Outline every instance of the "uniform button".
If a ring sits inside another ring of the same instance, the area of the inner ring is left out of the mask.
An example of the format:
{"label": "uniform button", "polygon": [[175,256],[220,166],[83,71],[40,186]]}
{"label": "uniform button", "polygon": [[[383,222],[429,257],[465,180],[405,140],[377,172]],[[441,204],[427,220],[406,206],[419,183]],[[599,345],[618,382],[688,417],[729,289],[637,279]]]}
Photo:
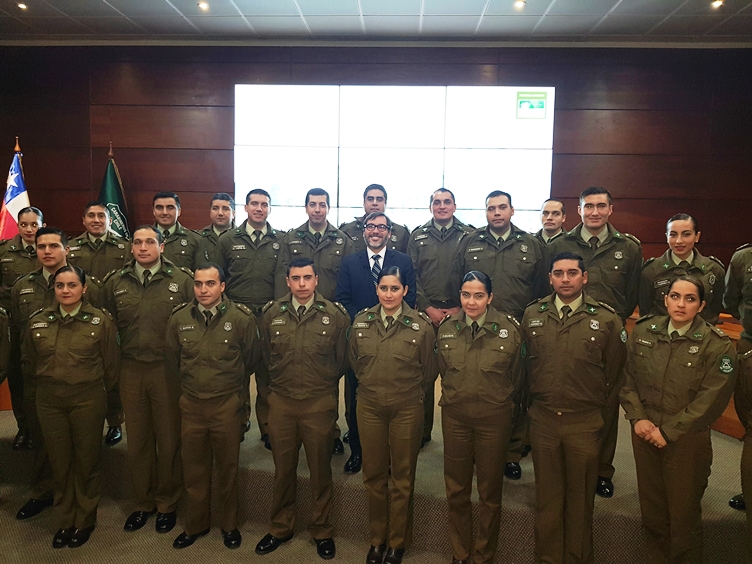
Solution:
{"label": "uniform button", "polygon": [[534,331],[532,331],[532,335],[536,335],[536,332]]}
{"label": "uniform button", "polygon": [[446,345],[445,343],[445,348],[449,348],[447,343]]}
{"label": "uniform button", "polygon": [[504,346],[502,346],[504,345],[500,346],[500,350],[504,350]]}
{"label": "uniform button", "polygon": [[414,339],[411,341],[414,343],[417,341]]}
{"label": "uniform button", "polygon": [[420,244],[422,247],[425,243],[421,241]]}
{"label": "uniform button", "polygon": [[557,415],[560,416],[562,415],[562,412],[557,412]]}
{"label": "uniform button", "polygon": [[524,262],[526,260],[526,256],[525,255],[522,259]]}
{"label": "uniform button", "polygon": [[690,367],[693,365],[691,364],[693,363],[689,362],[687,364],[688,367]]}
{"label": "uniform button", "polygon": [[362,335],[362,333],[358,333],[358,336],[361,337]]}
{"label": "uniform button", "polygon": [[94,336],[95,336],[95,332],[92,332],[91,335]]}
{"label": "uniform button", "polygon": [[323,330],[322,335],[326,335],[326,331],[324,331]]}
{"label": "uniform button", "polygon": [[338,251],[337,249],[336,254],[339,255],[340,253],[339,249]]}
{"label": "uniform button", "polygon": [[591,337],[591,341],[595,341],[597,339],[595,337]]}
{"label": "uniform button", "polygon": [[278,330],[275,334],[275,335],[279,335],[280,334]]}
{"label": "uniform button", "polygon": [[474,255],[473,260],[477,260],[477,256],[475,256]]}
{"label": "uniform button", "polygon": [[171,301],[174,299],[171,295],[169,299]]}
{"label": "uniform button", "polygon": [[617,270],[620,268],[618,266],[614,266],[614,269]]}
{"label": "uniform button", "polygon": [[36,333],[36,336],[39,337],[42,335],[40,333]]}
{"label": "uniform button", "polygon": [[225,338],[224,343],[228,343],[228,340],[226,339]]}

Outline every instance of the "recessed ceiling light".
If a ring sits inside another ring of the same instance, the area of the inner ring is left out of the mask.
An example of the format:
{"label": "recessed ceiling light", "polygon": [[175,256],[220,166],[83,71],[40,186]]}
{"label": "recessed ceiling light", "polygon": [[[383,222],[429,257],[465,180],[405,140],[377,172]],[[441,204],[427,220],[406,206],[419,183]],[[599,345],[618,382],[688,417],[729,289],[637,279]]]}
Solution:
{"label": "recessed ceiling light", "polygon": [[723,5],[723,0],[716,0],[712,2],[711,3],[711,7],[716,8],[716,9]]}
{"label": "recessed ceiling light", "polygon": [[16,4],[20,9],[25,10],[27,9],[27,5],[23,3]]}
{"label": "recessed ceiling light", "polygon": [[515,7],[519,9],[523,8],[526,4],[527,3],[523,0],[517,0],[514,4]]}
{"label": "recessed ceiling light", "polygon": [[201,10],[206,11],[209,9],[209,4],[206,2],[200,2],[199,1],[198,6]]}

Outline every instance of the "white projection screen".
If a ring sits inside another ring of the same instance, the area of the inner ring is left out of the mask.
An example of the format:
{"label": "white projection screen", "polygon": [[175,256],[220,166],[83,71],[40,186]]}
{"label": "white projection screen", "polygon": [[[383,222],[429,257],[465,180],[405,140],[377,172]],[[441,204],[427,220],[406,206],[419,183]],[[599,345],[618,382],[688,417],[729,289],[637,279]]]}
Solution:
{"label": "white projection screen", "polygon": [[249,190],[262,187],[271,194],[273,211],[268,221],[277,229],[290,229],[305,222],[304,199],[309,188],[324,188],[331,196],[330,222],[336,225],[362,215],[363,191],[368,184],[381,183],[388,192],[387,212],[391,219],[412,229],[430,219],[429,197],[439,186],[454,191],[458,208],[456,215],[463,221],[479,227],[485,225],[485,196],[494,189],[510,192],[515,213],[512,221],[523,230],[536,231],[540,228],[539,207],[550,196],[552,163],[554,87],[303,86],[287,85],[235,85],[235,123],[234,172],[238,222],[246,218],[242,205]]}

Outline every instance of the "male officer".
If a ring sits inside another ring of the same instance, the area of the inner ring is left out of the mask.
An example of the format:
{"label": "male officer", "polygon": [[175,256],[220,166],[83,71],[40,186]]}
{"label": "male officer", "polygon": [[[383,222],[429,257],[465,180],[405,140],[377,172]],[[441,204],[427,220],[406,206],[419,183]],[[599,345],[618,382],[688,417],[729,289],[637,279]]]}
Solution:
{"label": "male officer", "polygon": [[[356,217],[354,221],[342,224],[339,229],[350,237],[354,244],[354,248],[353,252],[359,252],[365,249],[366,243],[363,233],[363,229],[366,216],[371,213],[378,212],[385,213],[387,198],[387,194],[385,188],[379,184],[371,184],[364,190],[364,201],[363,205],[365,213],[361,218]],[[392,231],[387,244],[390,249],[406,253],[410,234],[406,227],[398,225],[393,225]]]}
{"label": "male officer", "polygon": [[[736,344],[737,351],[741,356],[752,349],[752,242],[738,248],[732,257],[726,273],[723,303],[725,310],[741,322],[742,330],[740,337]],[[730,499],[729,504],[733,509],[745,510],[746,506],[743,494],[738,494]]]}
{"label": "male officer", "polygon": [[[87,204],[84,210],[83,223],[86,231],[71,241],[67,262],[82,269],[89,276],[101,282],[109,272],[122,268],[130,257],[130,243],[109,230],[112,222],[109,211],[104,202],[92,201]],[[107,396],[107,421],[108,429],[105,440],[106,445],[112,446],[120,442],[122,438],[121,426],[123,422],[123,409],[117,383]]]}
{"label": "male officer", "polygon": [[[52,227],[41,227],[35,234],[36,254],[40,267],[36,270],[19,278],[11,288],[11,335],[23,346],[22,338],[25,336],[30,316],[39,309],[51,305],[54,301],[54,289],[51,282],[52,276],[58,269],[67,264],[68,242],[67,236],[59,229]],[[33,517],[52,504],[52,472],[36,411],[36,376],[29,372],[26,359],[22,359],[23,387],[23,396],[29,431],[29,437],[35,451],[31,480],[32,488],[29,501],[17,512],[16,518],[21,520]],[[85,299],[96,305],[98,296],[98,283],[92,279],[88,281],[88,290]]]}
{"label": "male officer", "polygon": [[[640,242],[634,236],[617,231],[608,221],[613,212],[612,198],[608,190],[601,187],[590,187],[580,193],[578,211],[583,222],[572,230],[554,239],[549,247],[551,257],[561,252],[570,252],[583,256],[589,276],[588,293],[593,299],[607,304],[615,310],[623,322],[633,313],[637,304],[643,256]],[[617,389],[610,399],[604,414],[605,430],[597,490],[599,496],[609,498],[613,496],[614,488],[612,480],[614,473],[613,460],[617,443],[619,402]]]}
{"label": "male officer", "polygon": [[627,335],[620,319],[613,309],[592,299],[583,289],[589,280],[582,257],[565,252],[554,256],[549,277],[555,293],[530,305],[525,311],[521,328],[527,347],[532,447],[536,486],[535,515],[535,562],[593,562],[592,526],[594,501],[604,424],[602,413],[613,390],[619,391],[622,366],[625,360]]}
{"label": "male officer", "polygon": [[542,229],[537,232],[536,236],[542,244],[547,245],[554,239],[564,233],[563,225],[566,220],[566,215],[564,203],[560,200],[551,198],[544,201],[541,210],[541,217]]}
{"label": "male officer", "polygon": [[218,258],[217,254],[219,237],[228,230],[235,228],[235,201],[228,193],[222,192],[213,194],[210,205],[210,216],[211,224],[205,227],[198,232],[201,237],[201,244],[199,250],[199,260],[209,262],[217,262]]}
{"label": "male officer", "polygon": [[301,258],[292,260],[288,266],[287,282],[291,293],[266,307],[261,324],[264,361],[270,373],[270,430],[275,468],[270,532],[256,545],[256,554],[267,554],[292,537],[294,524],[298,458],[301,444],[304,446],[309,469],[314,509],[308,529],[316,543],[318,555],[324,559],[334,558],[336,550],[332,536],[334,528],[329,519],[332,502],[331,461],[338,400],[339,379],[347,367],[346,331],[350,323],[346,309],[325,299],[316,292],[318,277],[312,259]]}
{"label": "male officer", "polygon": [[182,492],[180,449],[179,381],[168,377],[165,361],[165,333],[170,315],[176,306],[190,300],[193,295],[191,276],[164,258],[162,234],[152,226],[141,226],[133,232],[132,261],[106,278],[102,291],[101,304],[113,315],[119,331],[122,363],[120,381],[121,396],[127,419],[128,440],[127,447],[136,508],[125,521],[124,530],[131,532],[142,528],[153,513],[158,512],[155,527],[157,532],[167,533],[175,526],[176,508]]}
{"label": "male officer", "polygon": [[669,248],[661,257],[648,259],[643,266],[639,289],[639,307],[641,317],[649,314],[660,315],[667,315],[664,299],[672,282],[680,276],[690,275],[702,282],[705,288],[706,307],[699,313],[704,320],[713,325],[717,324],[723,305],[725,267],[720,260],[712,256],[704,258],[695,247],[700,238],[696,220],[688,214],[681,213],[673,216],[667,222],[666,235]]}
{"label": "male officer", "polygon": [[224,273],[219,265],[209,263],[198,267],[194,275],[194,300],[175,309],[169,321],[166,340],[167,362],[169,377],[179,379],[183,391],[180,399],[183,471],[187,503],[185,530],[174,540],[173,547],[181,549],[192,545],[196,539],[207,534],[210,528],[211,488],[213,459],[216,465],[221,528],[225,546],[232,549],[240,547],[242,538],[238,528],[238,472],[239,451],[245,414],[245,393],[259,356],[258,332],[253,313],[243,305],[234,304],[222,294],[225,288]]}
{"label": "male officer", "polygon": [[[20,210],[17,217],[18,223],[18,234],[14,237],[0,243],[0,263],[2,280],[0,290],[0,304],[9,314],[11,311],[11,289],[15,281],[22,276],[39,268],[35,248],[35,236],[38,229],[45,226],[41,210],[33,207],[27,207]],[[28,423],[24,407],[23,392],[23,378],[21,372],[21,362],[20,343],[17,338],[12,338],[9,364],[7,371],[9,388],[14,416],[16,420],[18,430],[13,442],[13,449],[18,450],[29,446],[29,434]]]}
{"label": "male officer", "polygon": [[[343,260],[337,283],[337,301],[345,307],[352,321],[360,311],[378,304],[378,299],[375,288],[378,275],[382,270],[397,266],[401,271],[408,290],[405,301],[411,308],[415,308],[416,294],[415,272],[409,255],[387,248],[392,226],[384,212],[374,212],[367,215],[364,220],[363,238],[366,242],[368,248],[348,256]],[[358,473],[362,465],[362,454],[357,425],[356,395],[358,382],[352,369],[347,371],[345,387],[346,411],[351,455],[344,467],[345,473]]]}
{"label": "male officer", "polygon": [[[528,304],[533,300],[546,294],[548,290],[546,275],[546,250],[535,236],[519,229],[510,222],[514,212],[511,197],[507,192],[493,191],[486,197],[486,213],[488,225],[466,235],[461,239],[451,279],[453,286],[453,295],[459,296],[461,279],[469,270],[478,270],[485,273],[491,278],[494,290],[493,306],[498,310],[512,315],[519,320]],[[521,479],[520,460],[524,452],[525,419],[524,410],[521,406],[515,417],[515,425],[504,474],[511,479]]]}
{"label": "male officer", "polygon": [[[454,194],[445,188],[440,188],[431,195],[429,208],[433,216],[432,220],[417,228],[410,235],[407,251],[412,261],[416,273],[417,289],[417,308],[427,314],[436,329],[444,317],[457,313],[460,309],[459,295],[452,295],[451,272],[459,241],[463,234],[469,232],[473,229],[461,222],[454,216],[456,205]],[[435,409],[434,386],[429,386],[424,399],[425,415],[422,443],[430,442]]]}
{"label": "male officer", "polygon": [[162,191],[155,194],[153,198],[153,212],[156,222],[155,227],[159,229],[164,241],[164,256],[177,266],[193,270],[199,257],[199,248],[201,244],[201,238],[196,232],[182,226],[178,221],[181,211],[180,198],[175,192]]}
{"label": "male officer", "polygon": [[[218,264],[223,268],[227,276],[226,293],[229,299],[236,303],[243,304],[255,313],[258,322],[261,316],[263,306],[274,299],[275,272],[281,244],[285,233],[274,229],[267,220],[271,210],[271,197],[268,192],[262,189],[254,189],[247,194],[245,209],[248,219],[237,228],[229,229],[219,240],[217,251]],[[272,449],[268,436],[268,377],[268,372],[263,364],[259,362],[255,376],[257,392],[256,403],[256,416],[262,441],[267,449]],[[250,397],[246,411],[250,414]]]}

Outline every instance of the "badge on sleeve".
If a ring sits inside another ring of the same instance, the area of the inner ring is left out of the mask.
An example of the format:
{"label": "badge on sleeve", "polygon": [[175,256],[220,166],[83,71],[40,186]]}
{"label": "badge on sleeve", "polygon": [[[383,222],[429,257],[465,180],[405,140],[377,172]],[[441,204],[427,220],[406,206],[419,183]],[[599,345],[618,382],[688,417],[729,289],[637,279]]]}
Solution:
{"label": "badge on sleeve", "polygon": [[732,359],[728,355],[724,355],[720,360],[719,369],[723,374],[729,374],[733,372],[733,368]]}
{"label": "badge on sleeve", "polygon": [[626,328],[622,328],[620,334],[620,338],[622,343],[626,343],[627,341],[627,333],[625,329]]}
{"label": "badge on sleeve", "polygon": [[714,285],[716,281],[716,278],[714,274],[710,274],[708,278],[708,281],[710,285]]}

